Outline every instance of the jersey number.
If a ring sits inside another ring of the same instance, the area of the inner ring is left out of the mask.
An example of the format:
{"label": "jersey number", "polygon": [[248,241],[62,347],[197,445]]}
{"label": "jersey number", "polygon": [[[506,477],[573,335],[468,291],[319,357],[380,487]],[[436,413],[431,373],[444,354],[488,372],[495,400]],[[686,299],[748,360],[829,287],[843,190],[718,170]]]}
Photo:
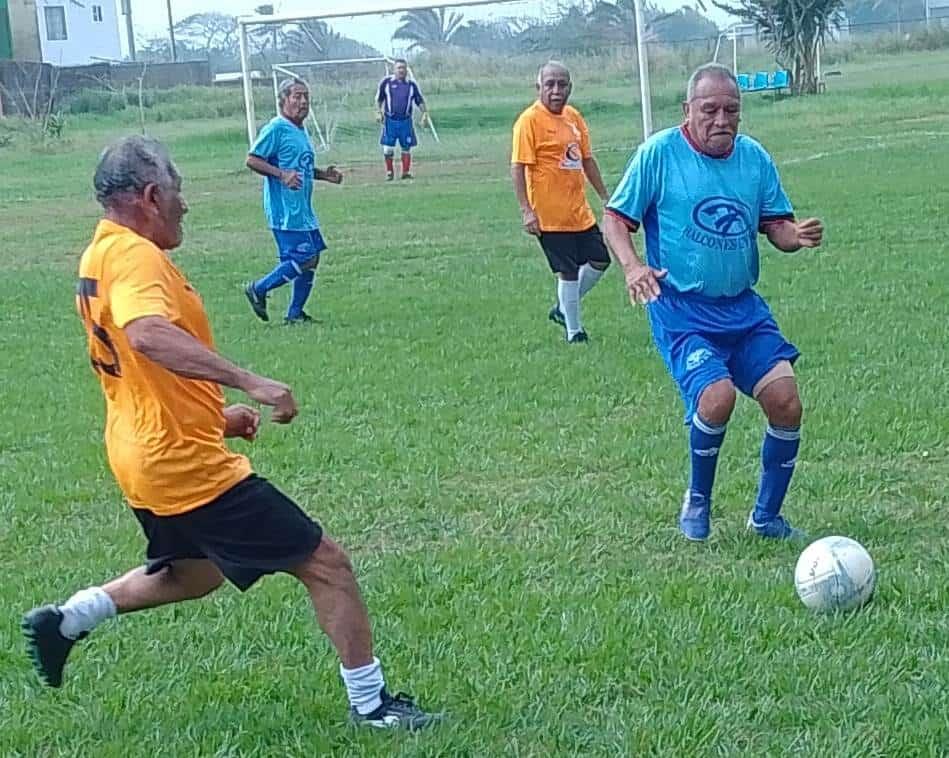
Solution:
{"label": "jersey number", "polygon": [[90,336],[90,360],[94,370],[116,378],[121,377],[121,370],[117,350],[107,331],[99,324],[93,320],[90,300],[98,296],[98,280],[90,278],[81,277],[77,287],[77,298],[80,314],[86,326]]}

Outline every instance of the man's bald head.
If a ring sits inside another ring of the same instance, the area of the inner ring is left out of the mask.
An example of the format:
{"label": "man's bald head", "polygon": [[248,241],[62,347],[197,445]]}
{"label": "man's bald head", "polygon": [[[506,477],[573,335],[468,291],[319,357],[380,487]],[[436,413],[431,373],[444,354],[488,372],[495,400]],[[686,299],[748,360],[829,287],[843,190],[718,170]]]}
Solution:
{"label": "man's bald head", "polygon": [[556,61],[549,61],[539,68],[536,84],[540,101],[551,113],[558,114],[562,112],[571,93],[572,85],[568,69],[562,64]]}

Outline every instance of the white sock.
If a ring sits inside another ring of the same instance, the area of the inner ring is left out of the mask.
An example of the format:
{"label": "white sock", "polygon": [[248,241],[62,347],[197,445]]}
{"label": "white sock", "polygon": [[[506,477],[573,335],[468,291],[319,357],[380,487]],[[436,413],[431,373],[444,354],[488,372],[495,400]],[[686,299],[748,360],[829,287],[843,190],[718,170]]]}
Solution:
{"label": "white sock", "polygon": [[584,264],[579,271],[579,297],[582,298],[594,287],[606,271],[595,268],[589,264]]}
{"label": "white sock", "polygon": [[558,292],[559,306],[566,323],[567,339],[571,338],[582,329],[580,318],[580,307],[579,282],[560,279],[558,283]]}
{"label": "white sock", "polygon": [[115,604],[106,592],[99,587],[91,587],[79,591],[69,598],[59,609],[63,614],[63,619],[60,624],[60,633],[70,639],[77,639],[81,633],[90,631],[103,621],[113,617],[117,612]]}
{"label": "white sock", "polygon": [[347,669],[340,665],[340,672],[345,685],[351,706],[361,715],[367,715],[381,706],[380,692],[385,686],[382,669],[379,659],[374,657],[372,663],[355,669]]}

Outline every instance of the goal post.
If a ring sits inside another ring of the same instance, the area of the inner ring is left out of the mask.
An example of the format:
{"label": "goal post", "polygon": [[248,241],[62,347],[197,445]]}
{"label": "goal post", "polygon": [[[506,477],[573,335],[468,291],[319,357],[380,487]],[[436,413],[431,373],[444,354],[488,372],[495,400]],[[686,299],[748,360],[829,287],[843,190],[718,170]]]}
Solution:
{"label": "goal post", "polygon": [[[326,21],[336,19],[350,19],[378,15],[390,15],[437,8],[442,9],[459,9],[478,6],[523,4],[524,0],[443,0],[434,3],[430,0],[404,0],[394,5],[386,5],[381,0],[358,10],[340,5],[329,7],[320,13],[242,16],[238,18],[238,33],[247,137],[250,145],[255,141],[257,130],[250,55],[249,28],[262,27],[312,21]],[[630,29],[630,35],[634,34],[638,49],[638,59],[637,63],[643,123],[644,136],[648,137],[652,133],[651,100],[644,24],[642,10],[642,0],[633,0],[635,12],[635,29]],[[438,142],[438,135],[433,123],[430,127],[434,138]],[[280,64],[291,71],[294,64]]]}

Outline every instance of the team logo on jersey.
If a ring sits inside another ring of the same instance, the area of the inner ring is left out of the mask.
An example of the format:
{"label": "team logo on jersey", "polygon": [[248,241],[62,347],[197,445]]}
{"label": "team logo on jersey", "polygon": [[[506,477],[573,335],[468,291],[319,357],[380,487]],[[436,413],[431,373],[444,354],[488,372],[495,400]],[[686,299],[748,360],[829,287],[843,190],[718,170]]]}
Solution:
{"label": "team logo on jersey", "polygon": [[314,157],[313,153],[308,151],[302,154],[300,157],[298,165],[298,169],[305,177],[313,175],[314,161]]}
{"label": "team logo on jersey", "polygon": [[566,148],[563,159],[561,160],[560,167],[564,169],[577,170],[582,169],[582,154],[579,143],[571,142]]}
{"label": "team logo on jersey", "polygon": [[719,196],[707,197],[695,206],[692,216],[694,223],[703,230],[721,237],[728,238],[747,236],[752,229],[750,209],[736,199]]}

